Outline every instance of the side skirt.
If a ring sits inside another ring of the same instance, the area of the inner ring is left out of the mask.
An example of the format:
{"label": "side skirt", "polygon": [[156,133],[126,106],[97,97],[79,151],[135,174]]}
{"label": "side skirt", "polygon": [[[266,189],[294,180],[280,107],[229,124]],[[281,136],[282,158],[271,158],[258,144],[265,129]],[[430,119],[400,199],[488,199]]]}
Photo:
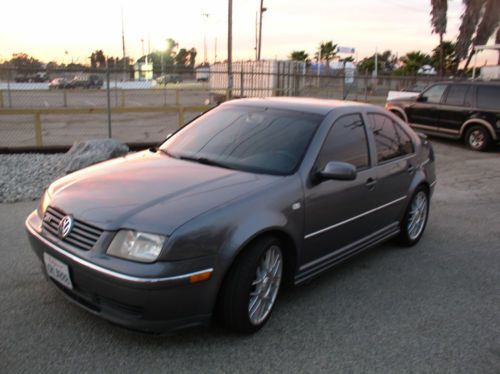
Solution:
{"label": "side skirt", "polygon": [[388,226],[372,234],[335,251],[335,252],[329,254],[301,266],[294,279],[294,284],[298,285],[318,275],[334,266],[339,264],[356,255],[399,234],[400,230],[399,226],[399,222],[394,222]]}
{"label": "side skirt", "polygon": [[455,140],[460,139],[460,132],[454,130],[442,129],[430,126],[421,125],[410,123],[409,124],[412,128],[430,135],[435,136],[446,138],[453,139]]}

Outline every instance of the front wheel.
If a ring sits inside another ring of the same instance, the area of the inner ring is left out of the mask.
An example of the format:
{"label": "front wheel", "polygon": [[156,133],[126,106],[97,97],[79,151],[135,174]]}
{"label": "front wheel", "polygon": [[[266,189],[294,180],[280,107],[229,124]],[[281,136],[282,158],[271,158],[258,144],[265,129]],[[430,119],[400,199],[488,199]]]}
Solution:
{"label": "front wheel", "polygon": [[263,327],[269,318],[274,307],[280,289],[284,263],[281,243],[274,237],[265,237],[258,240],[245,249],[231,269],[223,285],[220,296],[218,308],[218,319],[229,328],[240,333],[254,333]]}
{"label": "front wheel", "polygon": [[484,126],[476,125],[478,126],[473,126],[468,129],[465,136],[465,140],[468,147],[474,150],[479,151],[484,151],[490,146],[491,142],[491,137],[489,132]]}
{"label": "front wheel", "polygon": [[427,223],[429,210],[429,195],[427,191],[424,187],[420,187],[414,194],[411,200],[401,224],[399,239],[400,243],[407,246],[413,246],[421,239]]}

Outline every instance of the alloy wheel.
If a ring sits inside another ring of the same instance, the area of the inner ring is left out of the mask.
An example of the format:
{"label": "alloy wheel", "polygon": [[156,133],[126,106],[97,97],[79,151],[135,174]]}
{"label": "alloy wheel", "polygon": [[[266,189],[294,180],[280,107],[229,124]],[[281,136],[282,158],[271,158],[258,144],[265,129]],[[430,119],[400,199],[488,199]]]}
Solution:
{"label": "alloy wheel", "polygon": [[412,202],[408,218],[407,225],[407,230],[410,240],[416,240],[422,232],[424,228],[427,217],[428,203],[427,198],[427,194],[423,191],[419,191],[415,196]]}
{"label": "alloy wheel", "polygon": [[280,287],[283,267],[283,258],[281,249],[276,245],[271,245],[262,256],[256,271],[255,278],[252,284],[252,288],[249,296],[248,311],[249,320],[254,325],[259,325],[269,316],[274,304]]}
{"label": "alloy wheel", "polygon": [[477,149],[483,147],[485,141],[485,137],[484,133],[480,130],[473,130],[469,135],[469,143],[472,148]]}

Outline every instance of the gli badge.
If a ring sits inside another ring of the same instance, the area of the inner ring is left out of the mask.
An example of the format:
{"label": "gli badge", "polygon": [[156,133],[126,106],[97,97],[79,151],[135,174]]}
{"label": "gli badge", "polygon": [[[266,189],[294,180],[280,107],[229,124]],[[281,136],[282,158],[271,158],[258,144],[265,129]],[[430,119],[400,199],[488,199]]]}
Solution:
{"label": "gli badge", "polygon": [[63,217],[58,226],[58,233],[60,238],[63,239],[67,237],[70,233],[72,229],[74,224],[74,220],[72,216],[70,215],[66,215],[68,216]]}

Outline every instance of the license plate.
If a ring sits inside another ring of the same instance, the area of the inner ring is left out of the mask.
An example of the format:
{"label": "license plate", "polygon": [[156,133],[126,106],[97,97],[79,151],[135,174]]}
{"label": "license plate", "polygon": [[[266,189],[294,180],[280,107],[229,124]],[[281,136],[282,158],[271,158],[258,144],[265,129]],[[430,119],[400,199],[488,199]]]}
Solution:
{"label": "license plate", "polygon": [[43,256],[46,270],[48,275],[53,279],[66,287],[73,290],[73,285],[69,273],[69,269],[67,265],[48,254],[44,252]]}

